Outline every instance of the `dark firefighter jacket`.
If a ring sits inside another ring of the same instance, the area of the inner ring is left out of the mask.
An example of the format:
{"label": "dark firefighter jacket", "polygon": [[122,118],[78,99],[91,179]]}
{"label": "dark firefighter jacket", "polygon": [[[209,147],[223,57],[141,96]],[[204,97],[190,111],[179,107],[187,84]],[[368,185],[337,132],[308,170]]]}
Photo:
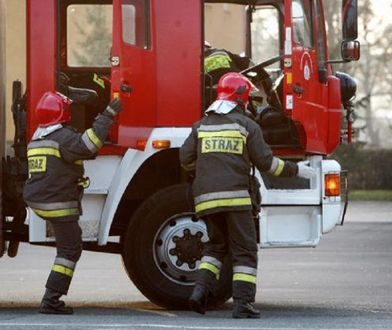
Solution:
{"label": "dark firefighter jacket", "polygon": [[191,133],[185,141],[180,150],[180,160],[183,167],[188,170],[195,169],[196,175],[193,184],[193,192],[196,214],[200,216],[225,211],[251,209],[251,201],[249,193],[250,162],[254,164],[259,171],[267,171],[277,176],[296,176],[298,169],[294,162],[285,161],[273,156],[271,149],[264,141],[260,127],[251,119],[242,114],[238,106],[227,114],[219,114],[212,112],[198,122],[193,125]]}
{"label": "dark firefighter jacket", "polygon": [[86,130],[83,134],[79,133],[72,129],[58,125],[58,129],[37,139],[34,135],[28,146],[27,156],[28,156],[29,177],[25,185],[23,195],[27,204],[36,214],[45,219],[53,219],[80,215],[80,199],[83,188],[81,185],[84,172],[83,159],[93,159],[98,150],[103,144],[112,124],[112,119],[105,115],[98,115],[91,128]]}
{"label": "dark firefighter jacket", "polygon": [[210,48],[205,51],[204,58],[204,67],[205,73],[211,77],[211,81],[212,85],[217,84],[221,76],[229,72],[239,72],[249,67],[250,63],[250,59],[247,57],[242,57],[238,55],[226,50],[213,48]]}

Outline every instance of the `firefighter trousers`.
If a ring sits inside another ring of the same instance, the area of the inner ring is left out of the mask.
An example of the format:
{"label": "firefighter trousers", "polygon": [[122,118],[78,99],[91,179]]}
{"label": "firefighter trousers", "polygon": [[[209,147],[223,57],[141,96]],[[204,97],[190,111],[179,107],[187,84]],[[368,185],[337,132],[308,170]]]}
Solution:
{"label": "firefighter trousers", "polygon": [[56,242],[57,254],[53,265],[46,284],[46,288],[62,294],[67,294],[72,278],[76,264],[80,257],[82,252],[82,232],[78,222],[79,216],[73,216],[54,220],[49,220],[53,229]]}
{"label": "firefighter trousers", "polygon": [[210,240],[205,245],[203,251],[203,256],[198,270],[196,284],[206,287],[210,294],[214,294],[218,281],[224,258],[230,252],[232,257],[233,269],[233,299],[240,299],[249,302],[254,302],[256,291],[257,261],[257,249],[256,230],[251,211],[237,211],[221,212],[203,217],[207,225],[207,229]]}

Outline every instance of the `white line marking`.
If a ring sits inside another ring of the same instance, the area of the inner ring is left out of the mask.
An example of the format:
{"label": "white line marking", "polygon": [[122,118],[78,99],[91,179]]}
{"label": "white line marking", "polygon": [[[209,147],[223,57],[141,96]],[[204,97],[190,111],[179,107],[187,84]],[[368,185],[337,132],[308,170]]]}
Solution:
{"label": "white line marking", "polygon": [[[69,323],[62,325],[57,324],[53,323],[39,323],[35,324],[27,323],[0,323],[0,327],[3,326],[21,326],[30,328],[33,327],[51,327],[55,326],[58,328],[66,327],[68,328],[73,327],[92,328],[96,329],[103,328],[159,328],[175,329],[212,330],[222,330],[222,326],[214,326],[210,327],[206,326],[189,326],[183,325],[161,324],[137,324],[133,323],[125,324],[97,324],[75,323]],[[295,327],[285,328],[279,327],[229,327],[225,326],[224,329],[227,330],[297,330],[301,329],[302,330],[311,329],[313,328]],[[318,330],[364,330],[359,328],[318,328]]]}
{"label": "white line marking", "polygon": [[142,312],[157,314],[161,316],[174,317],[178,316],[175,314],[163,311],[155,310],[151,310],[139,308],[135,309],[134,310]]}

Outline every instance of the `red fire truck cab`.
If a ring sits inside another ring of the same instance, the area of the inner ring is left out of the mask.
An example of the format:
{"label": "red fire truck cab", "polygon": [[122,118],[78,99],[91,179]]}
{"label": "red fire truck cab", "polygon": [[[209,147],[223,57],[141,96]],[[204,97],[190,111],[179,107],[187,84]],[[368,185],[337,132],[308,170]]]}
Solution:
{"label": "red fire truck cab", "polygon": [[[193,123],[199,119],[213,98],[216,88],[204,71],[204,41],[208,39],[216,47],[225,48],[251,58],[253,64],[243,72],[260,90],[252,96],[252,116],[261,126],[265,138],[278,156],[296,161],[307,159],[317,171],[317,178],[311,180],[274,178],[262,173],[256,173],[261,182],[262,210],[257,224],[260,247],[293,247],[316,246],[322,235],[341,222],[344,207],[341,184],[344,180],[338,162],[324,158],[333,152],[342,141],[350,139],[351,125],[345,118],[351,110],[350,99],[355,95],[355,84],[349,75],[333,72],[329,57],[323,0],[228,0],[224,1],[144,0],[29,0],[27,5],[27,84],[24,97],[20,82],[14,82],[13,108],[16,130],[14,145],[15,157],[8,157],[5,163],[9,179],[3,182],[3,235],[8,244],[8,255],[15,256],[19,240],[34,244],[51,245],[54,239],[47,223],[26,209],[19,193],[26,177],[26,144],[38,125],[33,110],[43,93],[49,90],[58,90],[72,99],[72,126],[81,131],[90,127],[95,116],[104,109],[112,97],[120,97],[124,106],[105,144],[96,159],[85,162],[86,173],[91,182],[82,199],[83,213],[80,222],[83,231],[84,249],[121,253],[130,278],[147,298],[158,304],[169,307],[184,307],[192,287],[203,244],[209,239],[203,219],[194,219],[188,174],[179,165],[178,152]],[[357,0],[342,0],[343,41],[340,63],[359,59],[356,22],[357,14]],[[215,303],[222,303],[230,297],[230,262],[226,261]],[[220,22],[218,32],[211,22]]]}

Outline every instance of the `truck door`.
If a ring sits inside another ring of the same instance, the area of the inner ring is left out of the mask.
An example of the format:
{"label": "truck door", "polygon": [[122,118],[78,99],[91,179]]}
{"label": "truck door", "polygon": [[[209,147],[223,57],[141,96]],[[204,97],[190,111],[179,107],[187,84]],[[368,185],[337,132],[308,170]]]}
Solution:
{"label": "truck door", "polygon": [[[118,144],[132,147],[136,147],[139,143],[143,147],[143,142],[147,139],[155,122],[155,101],[153,97],[156,87],[154,76],[154,59],[151,50],[150,25],[148,1],[138,0],[114,0],[113,5],[113,41],[111,59],[111,64],[112,68],[111,73],[112,91],[115,96],[119,96],[124,104],[124,109],[119,119],[118,132]],[[129,126],[138,127],[137,131],[133,130],[129,130],[129,136],[126,132]],[[140,113],[140,116],[132,115],[137,112]],[[143,113],[139,112],[143,108]],[[144,84],[144,81],[149,83]]]}
{"label": "truck door", "polygon": [[169,7],[166,0],[113,0],[113,42],[111,56],[111,79],[113,96],[119,95],[124,105],[124,109],[118,117],[117,142],[121,146],[143,149],[153,127],[174,127],[189,126],[200,117],[201,109],[201,85],[200,81],[202,41],[201,30],[201,6],[200,1],[171,0]]}
{"label": "truck door", "polygon": [[299,121],[303,125],[306,135],[306,152],[326,152],[327,129],[328,121],[327,105],[328,95],[326,62],[326,52],[325,33],[322,13],[318,0],[292,0],[291,8],[286,6],[286,16],[291,17],[292,39],[292,96],[286,97],[286,110],[292,109],[292,119]]}
{"label": "truck door", "polygon": [[4,250],[4,244],[2,227],[3,223],[3,210],[2,179],[2,175],[3,171],[2,164],[2,160],[5,154],[5,21],[4,12],[5,14],[4,2],[0,0],[0,158],[0,221],[0,258],[3,254]]}

